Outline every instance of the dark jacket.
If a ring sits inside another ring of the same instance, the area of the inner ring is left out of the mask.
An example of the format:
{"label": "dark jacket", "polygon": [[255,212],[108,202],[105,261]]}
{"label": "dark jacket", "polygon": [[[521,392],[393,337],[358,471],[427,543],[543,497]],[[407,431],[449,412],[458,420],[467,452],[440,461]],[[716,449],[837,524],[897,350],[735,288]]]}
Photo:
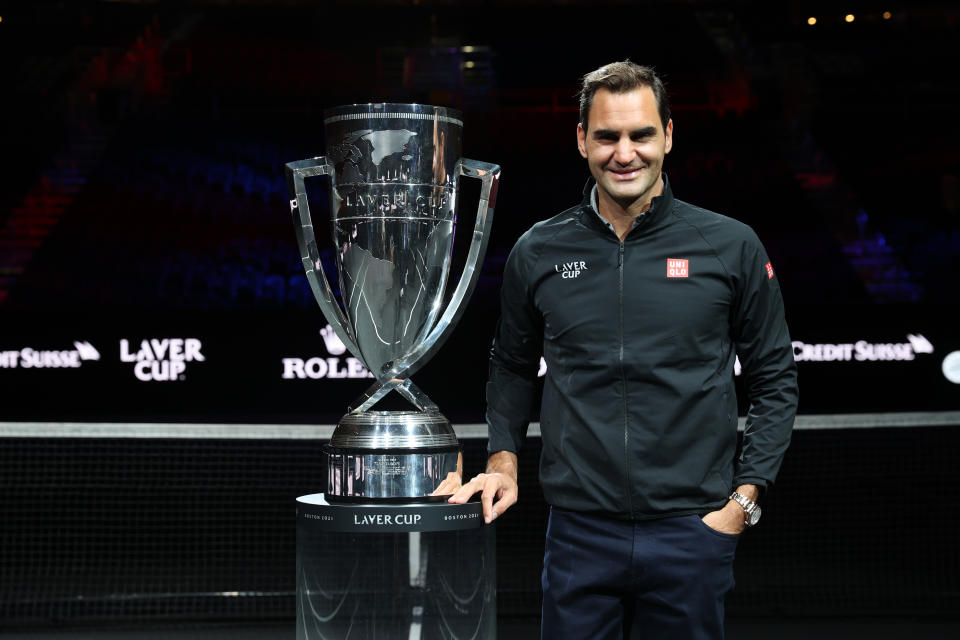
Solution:
{"label": "dark jacket", "polygon": [[[548,363],[541,409],[542,451],[539,477],[547,502],[560,508],[630,519],[642,519],[705,512],[723,507],[732,489],[745,482],[765,487],[773,482],[790,439],[797,401],[796,368],[777,278],[757,236],[746,224],[674,199],[666,177],[664,191],[621,243],[590,205],[591,181],[581,204],[532,227],[518,241],[507,260],[501,294],[501,316],[493,346],[487,390],[490,452],[519,450],[536,397],[536,378],[541,352]],[[734,362],[739,353],[750,403],[741,455],[736,456],[738,416],[734,385]]]}

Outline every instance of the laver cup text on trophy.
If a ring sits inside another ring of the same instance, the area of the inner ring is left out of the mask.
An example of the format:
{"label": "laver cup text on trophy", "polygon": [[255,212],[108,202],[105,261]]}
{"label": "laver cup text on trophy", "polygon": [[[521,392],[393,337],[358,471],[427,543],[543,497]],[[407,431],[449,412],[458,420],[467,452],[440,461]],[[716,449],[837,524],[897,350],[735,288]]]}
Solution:
{"label": "laver cup text on trophy", "polygon": [[[409,378],[438,350],[456,326],[476,283],[489,238],[500,171],[500,166],[460,158],[463,118],[455,109],[415,104],[367,104],[336,107],[325,112],[326,156],[286,164],[292,217],[306,275],[323,314],[346,346],[376,376],[376,382],[352,404],[337,426],[326,450],[328,468],[327,499],[331,501],[388,500],[410,502],[443,498],[431,495],[449,473],[456,471],[460,448],[451,424]],[[343,308],[337,301],[322,268],[304,183],[308,176],[331,176],[330,216]],[[479,178],[482,182],[478,213],[464,270],[447,304],[443,305],[452,256],[459,177]],[[412,403],[417,411],[376,411],[371,408],[392,389]]]}

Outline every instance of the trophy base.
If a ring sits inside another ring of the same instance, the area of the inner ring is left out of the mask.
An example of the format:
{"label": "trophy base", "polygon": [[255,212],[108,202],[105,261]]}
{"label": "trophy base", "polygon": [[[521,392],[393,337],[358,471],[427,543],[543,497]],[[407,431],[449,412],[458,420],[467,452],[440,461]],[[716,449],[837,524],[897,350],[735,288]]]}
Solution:
{"label": "trophy base", "polygon": [[445,500],[448,496],[432,495],[449,474],[457,471],[460,448],[451,424],[439,411],[420,412],[410,411],[372,411],[344,416],[335,430],[329,445],[324,447],[327,465],[327,501],[338,502],[426,503]]}
{"label": "trophy base", "polygon": [[440,449],[412,451],[408,449],[378,450],[344,449],[328,445],[324,449],[327,460],[328,482],[326,496],[330,502],[395,502],[406,503],[443,501],[448,497],[431,495],[450,472],[455,472],[460,451],[459,446]]}
{"label": "trophy base", "polygon": [[296,498],[296,640],[407,640],[456,639],[495,640],[497,627],[496,550],[496,525],[484,526],[481,505],[472,501],[464,504],[348,505],[331,503],[322,493]]}

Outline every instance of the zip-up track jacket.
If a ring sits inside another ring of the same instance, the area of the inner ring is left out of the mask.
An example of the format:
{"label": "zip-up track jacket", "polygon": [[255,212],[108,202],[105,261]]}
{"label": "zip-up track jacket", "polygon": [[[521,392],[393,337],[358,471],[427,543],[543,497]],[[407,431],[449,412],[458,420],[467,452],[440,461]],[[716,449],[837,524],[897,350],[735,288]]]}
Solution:
{"label": "zip-up track jacket", "polygon": [[[765,487],[773,482],[790,439],[798,397],[796,368],[777,278],[757,235],[745,224],[675,199],[664,175],[664,191],[621,243],[590,205],[591,181],[581,204],[532,227],[518,240],[507,261],[501,293],[501,316],[491,354],[487,397],[490,452],[520,450],[536,396],[536,379],[541,353],[548,363],[541,408],[542,451],[539,477],[547,502],[561,508],[633,520],[706,512],[723,507],[733,487],[749,483]],[[737,456],[737,405],[734,386],[734,361],[739,354],[750,404],[741,454]]]}

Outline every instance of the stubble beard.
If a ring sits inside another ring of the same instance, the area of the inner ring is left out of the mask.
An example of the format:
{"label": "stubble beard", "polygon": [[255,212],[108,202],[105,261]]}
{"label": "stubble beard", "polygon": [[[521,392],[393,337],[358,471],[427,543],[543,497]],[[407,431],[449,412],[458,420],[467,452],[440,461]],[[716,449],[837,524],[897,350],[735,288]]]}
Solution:
{"label": "stubble beard", "polygon": [[[639,192],[632,189],[629,193],[618,194],[615,190],[604,188],[607,196],[625,210],[627,210],[637,202],[647,199],[645,210],[653,199],[650,195],[655,189],[657,184],[660,179],[660,172],[658,171],[656,176],[651,179],[648,183],[644,184],[643,180],[648,176],[642,175],[638,177],[640,188]],[[616,182],[611,181],[613,186]],[[649,169],[649,167],[644,167],[644,169]]]}

